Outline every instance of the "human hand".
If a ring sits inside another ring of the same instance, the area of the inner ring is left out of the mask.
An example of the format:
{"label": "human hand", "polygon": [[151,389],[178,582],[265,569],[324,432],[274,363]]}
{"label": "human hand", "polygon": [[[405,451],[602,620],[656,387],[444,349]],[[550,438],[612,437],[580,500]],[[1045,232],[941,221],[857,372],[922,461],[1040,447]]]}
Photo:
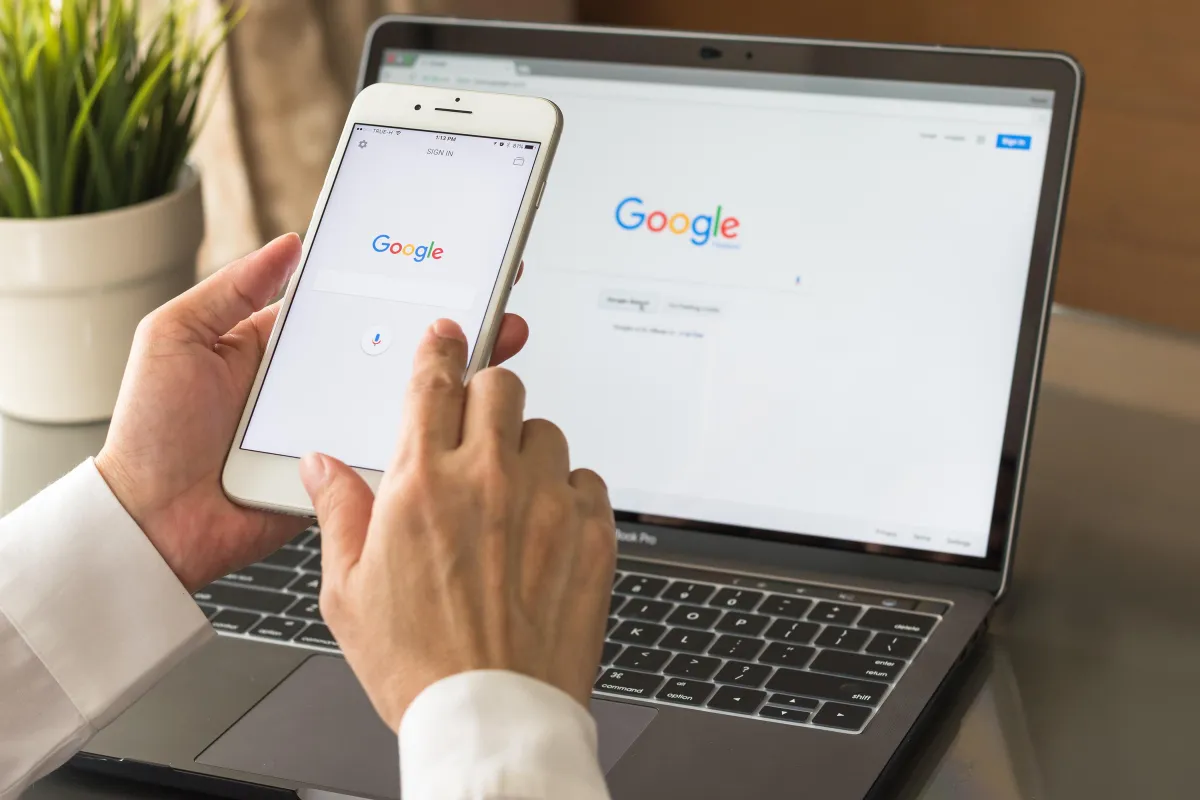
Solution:
{"label": "human hand", "polygon": [[604,482],[590,470],[570,470],[567,443],[560,429],[544,420],[523,421],[524,387],[516,376],[503,369],[484,369],[462,386],[468,346],[459,326],[441,319],[427,333],[417,351],[398,450],[375,495],[358,474],[333,457],[311,454],[301,461],[301,476],[313,502],[323,533],[321,610],[348,661],[382,718],[394,732],[417,694],[440,679],[470,670],[501,669],[522,673],[558,687],[586,707],[600,658],[615,561],[615,523]]}
{"label": "human hand", "polygon": [[[226,267],[147,316],[138,327],[105,444],[94,462],[111,490],[189,591],[193,591],[274,551],[308,524],[306,520],[237,506],[226,497],[219,482],[223,464],[277,315],[279,304],[266,305],[286,284],[301,255],[301,240],[290,233]],[[495,347],[494,363],[510,357],[524,344],[529,330],[521,318],[507,315]]]}

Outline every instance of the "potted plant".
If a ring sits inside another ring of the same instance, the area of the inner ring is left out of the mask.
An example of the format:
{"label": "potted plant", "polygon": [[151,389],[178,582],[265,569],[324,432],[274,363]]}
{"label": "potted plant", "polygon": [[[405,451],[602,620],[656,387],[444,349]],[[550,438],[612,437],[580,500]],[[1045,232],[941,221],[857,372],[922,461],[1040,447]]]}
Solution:
{"label": "potted plant", "polygon": [[140,0],[0,0],[0,412],[43,423],[105,420],[111,413],[138,320],[192,283],[203,227],[199,176],[185,161],[202,117],[200,89],[213,57],[236,20],[223,18],[208,30],[197,31],[194,2],[161,1],[153,18],[143,12]]}

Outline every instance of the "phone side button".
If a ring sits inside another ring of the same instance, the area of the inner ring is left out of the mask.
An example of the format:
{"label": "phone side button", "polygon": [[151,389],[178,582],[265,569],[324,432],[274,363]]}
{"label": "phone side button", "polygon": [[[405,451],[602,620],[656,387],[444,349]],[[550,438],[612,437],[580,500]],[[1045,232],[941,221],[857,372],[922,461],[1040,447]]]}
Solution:
{"label": "phone side button", "polygon": [[546,184],[544,180],[539,187],[537,196],[535,202],[535,209],[540,208],[540,205],[545,188]]}

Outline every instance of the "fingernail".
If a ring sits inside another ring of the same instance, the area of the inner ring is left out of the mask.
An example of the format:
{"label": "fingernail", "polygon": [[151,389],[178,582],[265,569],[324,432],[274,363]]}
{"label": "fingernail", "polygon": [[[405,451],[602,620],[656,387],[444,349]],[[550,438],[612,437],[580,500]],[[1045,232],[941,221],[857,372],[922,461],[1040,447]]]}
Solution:
{"label": "fingernail", "polygon": [[463,341],[465,337],[460,326],[452,320],[442,318],[434,322],[431,328],[435,335],[441,338]]}
{"label": "fingernail", "polygon": [[328,465],[324,456],[318,453],[308,453],[301,459],[299,467],[300,475],[303,485],[310,495],[314,494],[325,484],[328,473]]}

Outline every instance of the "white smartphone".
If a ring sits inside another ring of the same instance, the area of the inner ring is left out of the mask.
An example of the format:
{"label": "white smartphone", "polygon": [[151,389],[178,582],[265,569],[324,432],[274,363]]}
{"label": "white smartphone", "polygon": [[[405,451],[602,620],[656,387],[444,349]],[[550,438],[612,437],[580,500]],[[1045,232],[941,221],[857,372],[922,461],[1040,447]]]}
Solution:
{"label": "white smartphone", "polygon": [[487,364],[561,131],[562,115],[552,102],[536,98],[379,83],[364,89],[353,103],[306,234],[300,266],[293,275],[225,463],[222,479],[225,492],[239,504],[306,516],[314,513],[298,475],[298,459],[311,450],[329,454],[354,467],[375,489],[395,449],[416,345],[430,324],[440,317],[456,320],[467,334],[470,350],[465,380]]}

